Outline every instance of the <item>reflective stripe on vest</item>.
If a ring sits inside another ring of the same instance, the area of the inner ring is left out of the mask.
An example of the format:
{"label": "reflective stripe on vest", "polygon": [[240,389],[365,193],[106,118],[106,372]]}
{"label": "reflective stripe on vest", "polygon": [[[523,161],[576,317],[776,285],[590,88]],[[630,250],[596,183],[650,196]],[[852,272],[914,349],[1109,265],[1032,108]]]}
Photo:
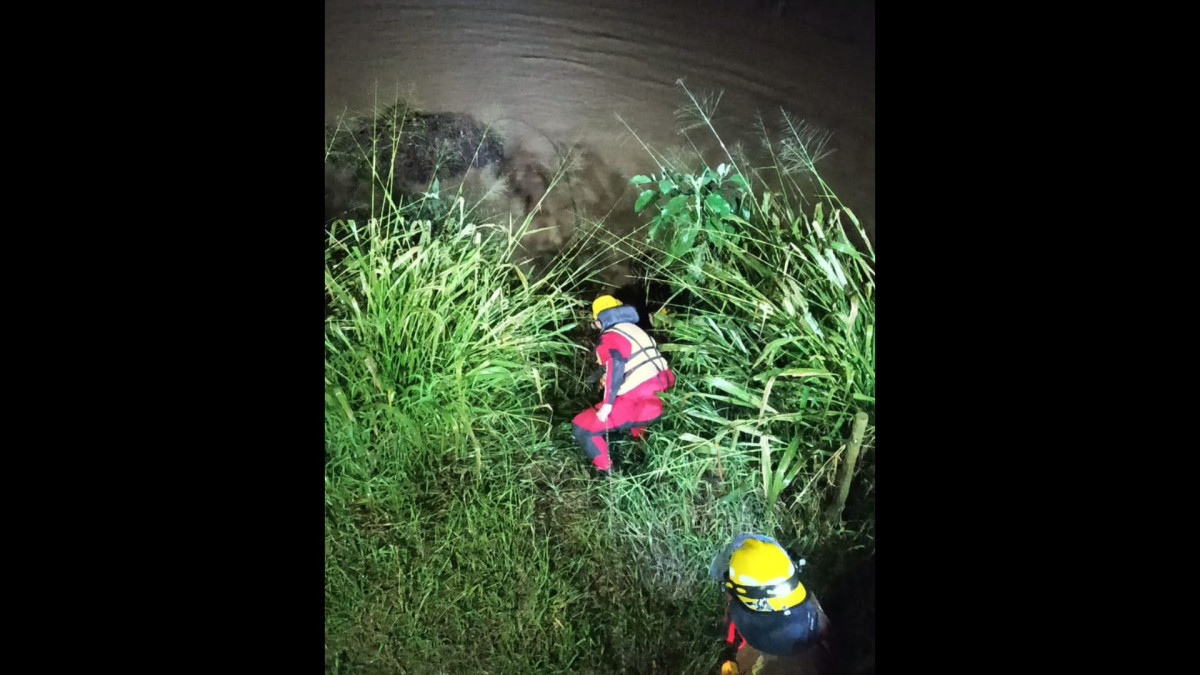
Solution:
{"label": "reflective stripe on vest", "polygon": [[660,352],[655,341],[638,326],[631,323],[620,323],[610,327],[608,331],[616,332],[622,336],[630,343],[631,349],[629,357],[626,361],[624,373],[625,378],[617,392],[618,396],[624,395],[638,386],[652,379],[660,372],[668,369],[668,364]]}

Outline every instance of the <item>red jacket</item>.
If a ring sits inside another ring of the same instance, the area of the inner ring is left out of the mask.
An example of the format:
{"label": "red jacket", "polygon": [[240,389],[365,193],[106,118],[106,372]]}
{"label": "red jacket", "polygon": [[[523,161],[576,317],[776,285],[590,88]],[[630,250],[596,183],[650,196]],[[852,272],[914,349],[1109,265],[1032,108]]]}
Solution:
{"label": "red jacket", "polygon": [[[636,325],[637,313],[632,307],[623,306],[600,312],[598,318],[604,327],[596,352],[599,362],[605,368],[603,403],[612,405],[619,396],[627,394],[646,382],[653,381],[660,372],[670,373],[668,363],[659,350],[656,342]],[[659,389],[653,385],[647,389]],[[665,380],[674,382],[672,377]]]}

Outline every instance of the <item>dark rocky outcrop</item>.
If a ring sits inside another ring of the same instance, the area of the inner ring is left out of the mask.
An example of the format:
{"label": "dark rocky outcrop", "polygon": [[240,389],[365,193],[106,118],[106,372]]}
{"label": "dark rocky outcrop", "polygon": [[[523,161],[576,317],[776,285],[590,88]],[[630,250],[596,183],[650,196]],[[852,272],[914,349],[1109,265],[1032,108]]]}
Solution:
{"label": "dark rocky outcrop", "polygon": [[393,162],[395,189],[404,192],[420,192],[435,176],[444,180],[461,176],[470,168],[503,163],[505,146],[498,134],[481,124],[470,115],[458,113],[424,113],[392,108],[375,118],[359,118],[345,122],[340,129],[326,128],[326,145],[325,210],[326,221],[341,217],[362,217],[362,210],[369,201],[372,152],[380,175],[386,176],[388,163]]}

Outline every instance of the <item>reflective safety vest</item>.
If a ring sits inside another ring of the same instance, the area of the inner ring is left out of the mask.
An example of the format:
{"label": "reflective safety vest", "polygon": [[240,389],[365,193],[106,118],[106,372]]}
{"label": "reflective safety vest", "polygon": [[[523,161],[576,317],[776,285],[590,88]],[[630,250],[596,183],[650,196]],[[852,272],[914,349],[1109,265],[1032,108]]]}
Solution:
{"label": "reflective safety vest", "polygon": [[618,323],[603,332],[614,332],[625,338],[631,346],[631,352],[625,363],[624,379],[616,395],[623,396],[638,386],[656,377],[659,372],[668,370],[667,362],[658,349],[657,343],[636,324],[628,323]]}

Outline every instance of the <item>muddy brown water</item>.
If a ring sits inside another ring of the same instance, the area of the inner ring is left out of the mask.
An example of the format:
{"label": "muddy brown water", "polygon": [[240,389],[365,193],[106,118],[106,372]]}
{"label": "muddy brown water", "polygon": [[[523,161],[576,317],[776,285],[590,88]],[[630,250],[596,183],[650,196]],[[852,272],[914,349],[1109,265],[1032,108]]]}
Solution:
{"label": "muddy brown water", "polygon": [[627,176],[654,170],[653,162],[616,117],[620,115],[649,146],[666,150],[684,144],[674,113],[686,99],[676,82],[680,77],[695,94],[724,91],[717,113],[717,128],[727,143],[756,144],[752,123],[759,111],[775,124],[780,107],[833,134],[829,146],[837,150],[818,165],[826,181],[857,214],[873,240],[875,228],[874,179],[875,150],[874,0],[657,0],[469,0],[413,1],[325,0],[325,98],[327,122],[347,111],[369,111],[375,101],[390,102],[397,93],[410,96],[425,109],[464,112],[496,127],[505,136],[507,161],[494,178],[503,177],[510,208],[518,212],[539,198],[563,148],[575,146],[579,157],[568,189],[554,191],[539,216],[547,230],[539,246],[552,249],[571,238],[581,213],[620,229],[636,224]]}

